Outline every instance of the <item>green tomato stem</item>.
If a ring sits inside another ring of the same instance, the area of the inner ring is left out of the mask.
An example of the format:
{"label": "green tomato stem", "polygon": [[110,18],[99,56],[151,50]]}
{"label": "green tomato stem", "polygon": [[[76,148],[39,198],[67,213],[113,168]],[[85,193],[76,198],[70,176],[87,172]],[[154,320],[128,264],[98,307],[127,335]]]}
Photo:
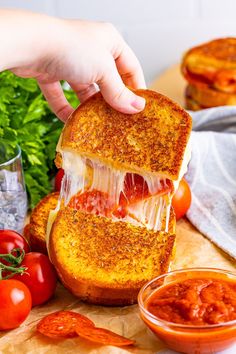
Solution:
{"label": "green tomato stem", "polygon": [[[12,253],[6,254],[0,254],[0,259],[7,261],[10,265],[14,267],[15,266],[19,266],[22,262],[25,255],[25,251],[22,249],[18,248],[14,248],[11,252]],[[15,257],[13,253],[16,253],[16,255]]]}
{"label": "green tomato stem", "polygon": [[[25,267],[19,267],[23,260],[25,255],[25,251],[24,250],[19,248],[15,248],[8,254],[0,254],[0,260],[4,260],[5,261],[9,263],[9,265],[4,264],[0,261],[0,280],[3,280],[11,278],[16,274],[23,274],[28,269]],[[15,257],[13,253],[17,253]]]}

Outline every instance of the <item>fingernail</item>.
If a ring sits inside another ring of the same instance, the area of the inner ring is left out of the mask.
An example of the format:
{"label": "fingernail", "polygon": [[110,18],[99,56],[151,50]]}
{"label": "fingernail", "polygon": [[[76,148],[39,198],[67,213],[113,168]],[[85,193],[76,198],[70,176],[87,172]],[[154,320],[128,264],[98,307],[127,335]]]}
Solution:
{"label": "fingernail", "polygon": [[145,102],[146,103],[144,98],[142,97],[136,96],[136,98],[131,104],[133,107],[139,111],[143,110],[145,106]]}

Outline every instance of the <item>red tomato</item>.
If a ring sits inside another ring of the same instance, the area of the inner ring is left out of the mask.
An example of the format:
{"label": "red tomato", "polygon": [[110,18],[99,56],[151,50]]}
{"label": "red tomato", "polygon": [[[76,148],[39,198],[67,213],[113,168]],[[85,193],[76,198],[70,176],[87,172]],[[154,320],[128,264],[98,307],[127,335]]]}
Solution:
{"label": "red tomato", "polygon": [[44,303],[52,297],[55,291],[56,287],[57,279],[57,275],[55,270],[52,264],[47,256],[43,254],[35,252],[31,252],[26,254],[22,262],[21,266],[27,268],[25,273],[21,275],[16,274],[13,278],[22,281],[28,287],[31,293],[32,299],[32,306],[40,305]]}
{"label": "red tomato", "polygon": [[[23,249],[27,254],[30,250],[29,246],[25,238],[16,232],[12,230],[0,230],[0,254],[7,254],[11,252],[14,248],[18,248]],[[3,260],[0,260],[2,263],[7,264],[7,262]]]}
{"label": "red tomato", "polygon": [[64,175],[64,171],[63,169],[59,169],[55,177],[55,191],[60,191],[61,187],[61,185],[62,179]]}
{"label": "red tomato", "polygon": [[182,179],[180,182],[179,186],[173,197],[172,201],[172,205],[174,209],[176,215],[176,219],[178,220],[185,215],[189,208],[191,204],[191,191],[189,186],[185,179]]}
{"label": "red tomato", "polygon": [[4,330],[11,329],[18,327],[26,318],[31,310],[32,302],[31,295],[29,290],[26,285],[19,281],[14,279],[7,280],[0,280],[0,330]]}

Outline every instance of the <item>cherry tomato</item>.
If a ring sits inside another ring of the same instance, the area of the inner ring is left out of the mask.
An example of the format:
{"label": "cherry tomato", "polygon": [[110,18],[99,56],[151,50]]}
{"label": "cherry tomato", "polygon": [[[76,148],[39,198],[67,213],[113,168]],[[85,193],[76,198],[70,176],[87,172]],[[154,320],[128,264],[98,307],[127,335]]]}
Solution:
{"label": "cherry tomato", "polygon": [[0,330],[4,330],[11,329],[18,327],[27,317],[31,309],[32,303],[31,295],[29,290],[26,285],[19,281],[14,279],[7,280],[0,280]]}
{"label": "cherry tomato", "polygon": [[60,191],[61,187],[62,179],[64,175],[64,171],[63,169],[59,169],[55,177],[55,191]]}
{"label": "cherry tomato", "polygon": [[28,287],[31,293],[32,299],[32,306],[34,306],[42,304],[49,300],[53,295],[55,291],[56,287],[57,279],[57,275],[55,270],[49,259],[46,255],[39,253],[35,252],[31,252],[26,254],[22,262],[21,266],[27,268],[26,272],[20,275],[14,275],[14,279],[20,280],[22,282]]}
{"label": "cherry tomato", "polygon": [[172,205],[174,209],[176,215],[176,219],[178,220],[185,215],[189,208],[191,204],[191,191],[189,186],[185,179],[182,179],[180,182],[179,186],[173,197],[172,201]]}
{"label": "cherry tomato", "polygon": [[[12,230],[0,230],[0,254],[7,254],[11,252],[14,248],[18,248],[23,249],[26,253],[30,252],[29,244],[28,243],[25,238],[16,232]],[[2,260],[1,259],[1,263],[8,264],[6,261]]]}

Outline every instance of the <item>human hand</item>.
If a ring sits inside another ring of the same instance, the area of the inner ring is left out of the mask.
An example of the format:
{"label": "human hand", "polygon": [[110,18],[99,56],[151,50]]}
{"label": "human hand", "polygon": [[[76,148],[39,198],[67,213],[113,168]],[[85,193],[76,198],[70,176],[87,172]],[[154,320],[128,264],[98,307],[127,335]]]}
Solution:
{"label": "human hand", "polygon": [[[132,114],[141,111],[145,105],[144,99],[136,95],[126,87],[126,85],[132,88],[145,88],[145,83],[143,73],[140,65],[135,55],[112,25],[107,23],[91,22],[76,20],[64,20],[52,18],[43,15],[29,14],[35,17],[31,24],[29,36],[35,38],[34,42],[37,46],[36,53],[32,54],[32,58],[27,57],[26,63],[17,64],[10,68],[16,75],[23,77],[32,77],[36,78],[43,93],[52,109],[61,120],[65,121],[74,109],[68,103],[64,95],[60,84],[60,80],[66,80],[78,96],[79,100],[83,102],[89,97],[97,91],[97,84],[105,100],[114,108],[124,113]],[[42,35],[42,30],[45,35]]]}

